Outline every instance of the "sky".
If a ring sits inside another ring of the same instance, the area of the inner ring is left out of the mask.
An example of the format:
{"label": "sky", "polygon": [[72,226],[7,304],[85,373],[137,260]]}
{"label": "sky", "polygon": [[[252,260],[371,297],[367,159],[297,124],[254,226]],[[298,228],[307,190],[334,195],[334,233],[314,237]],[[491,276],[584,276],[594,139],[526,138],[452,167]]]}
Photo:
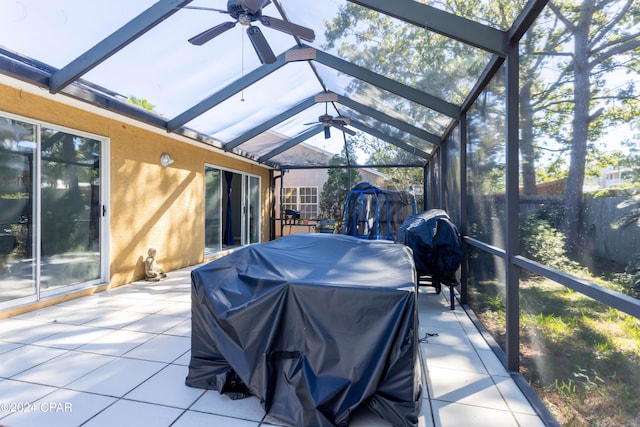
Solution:
{"label": "sky", "polygon": [[[147,99],[165,118],[172,118],[261,65],[240,25],[202,46],[192,46],[186,40],[204,30],[229,19],[227,15],[212,11],[181,10],[82,77],[126,96]],[[0,45],[58,68],[63,67],[153,4],[158,0],[0,0]],[[290,107],[323,89],[306,63],[288,64],[281,69],[185,125],[226,142]],[[316,33],[315,47],[324,44],[323,16],[333,16],[341,0],[306,1],[282,0],[284,10],[293,22],[313,28]],[[309,127],[305,123],[316,121],[325,108],[319,104],[274,130],[291,138]],[[291,36],[262,27],[264,35],[277,55],[295,44]],[[321,134],[308,140],[310,144],[338,154],[343,146],[343,136],[337,131],[326,141]],[[634,136],[628,128],[620,127],[607,133],[601,144],[612,149],[622,148],[619,143]],[[328,67],[317,67],[324,81],[335,91],[346,90],[349,79],[336,73],[329,73]],[[195,0],[190,5],[226,9],[226,0]],[[280,16],[274,5],[267,5],[264,10],[265,15]]]}
{"label": "sky", "polygon": [[[83,76],[87,80],[124,95],[146,99],[166,118],[172,118],[261,65],[246,36],[244,27],[239,25],[202,46],[193,46],[186,40],[206,29],[230,19],[228,15],[212,11],[184,10],[177,13]],[[0,45],[58,68],[63,67],[153,4],[157,0],[57,0],[53,1],[31,0],[0,0]],[[321,91],[321,86],[306,63],[288,65],[185,125],[226,142],[274,115]],[[285,1],[283,6],[290,18],[300,16],[296,23],[314,28],[323,28],[322,15],[336,11],[336,1],[305,2],[303,12],[294,10],[299,5],[294,1]],[[296,45],[293,37],[259,25],[276,55]],[[315,121],[322,112],[316,108],[299,115],[300,124],[283,130],[291,136],[305,129],[304,123]],[[332,136],[335,142],[313,139],[307,142],[333,150],[342,145],[342,137],[335,131]],[[226,9],[226,0],[195,0],[190,5]],[[262,12],[266,15],[281,17],[274,5],[268,5]],[[316,46],[323,42],[323,32],[316,30]]]}

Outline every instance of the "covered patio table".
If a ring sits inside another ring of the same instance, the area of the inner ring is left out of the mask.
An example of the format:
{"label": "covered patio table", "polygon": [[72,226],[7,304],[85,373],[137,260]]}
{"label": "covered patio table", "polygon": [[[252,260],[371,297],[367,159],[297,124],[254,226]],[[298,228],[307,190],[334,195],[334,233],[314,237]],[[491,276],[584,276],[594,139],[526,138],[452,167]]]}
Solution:
{"label": "covered patio table", "polygon": [[370,241],[342,235],[307,233],[291,235],[270,242],[245,247],[192,271],[192,339],[191,358],[186,384],[193,387],[216,390],[233,398],[258,397],[267,414],[286,424],[294,426],[347,426],[352,412],[363,405],[395,426],[417,426],[421,402],[421,369],[418,355],[416,273],[410,248],[387,241]]}

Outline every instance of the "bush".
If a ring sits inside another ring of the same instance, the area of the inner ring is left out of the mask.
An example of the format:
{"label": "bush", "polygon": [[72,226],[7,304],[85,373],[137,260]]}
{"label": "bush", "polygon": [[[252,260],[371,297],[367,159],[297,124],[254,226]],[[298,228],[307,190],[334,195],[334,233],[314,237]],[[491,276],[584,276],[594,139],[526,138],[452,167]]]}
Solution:
{"label": "bush", "polygon": [[565,236],[551,225],[549,221],[541,218],[531,217],[525,220],[521,228],[521,253],[526,257],[555,269],[567,272],[574,270],[578,267],[576,263],[568,258],[565,248]]}
{"label": "bush", "polygon": [[625,269],[626,272],[615,274],[614,282],[622,286],[624,293],[635,298],[640,298],[640,254],[635,254],[631,259]]}

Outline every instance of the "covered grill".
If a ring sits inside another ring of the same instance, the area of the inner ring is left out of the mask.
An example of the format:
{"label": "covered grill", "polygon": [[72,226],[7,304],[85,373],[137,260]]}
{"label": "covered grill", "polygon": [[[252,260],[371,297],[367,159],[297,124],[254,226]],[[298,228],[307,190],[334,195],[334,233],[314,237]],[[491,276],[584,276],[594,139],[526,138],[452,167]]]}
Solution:
{"label": "covered grill", "polygon": [[461,263],[463,252],[460,234],[457,228],[451,221],[445,210],[433,209],[408,217],[401,226],[397,234],[396,242],[401,243],[411,248],[418,275],[419,284],[425,284],[434,286],[439,294],[442,284],[449,285],[451,296],[451,308],[454,309],[454,288],[457,284],[455,275]]}

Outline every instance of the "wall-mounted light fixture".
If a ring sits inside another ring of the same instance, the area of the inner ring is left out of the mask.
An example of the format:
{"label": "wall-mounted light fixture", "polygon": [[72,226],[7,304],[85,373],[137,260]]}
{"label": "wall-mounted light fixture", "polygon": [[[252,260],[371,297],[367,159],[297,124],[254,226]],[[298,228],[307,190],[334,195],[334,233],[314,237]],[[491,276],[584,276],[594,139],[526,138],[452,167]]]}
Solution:
{"label": "wall-mounted light fixture", "polygon": [[160,157],[160,162],[161,166],[165,168],[174,163],[174,161],[168,153],[162,153]]}

